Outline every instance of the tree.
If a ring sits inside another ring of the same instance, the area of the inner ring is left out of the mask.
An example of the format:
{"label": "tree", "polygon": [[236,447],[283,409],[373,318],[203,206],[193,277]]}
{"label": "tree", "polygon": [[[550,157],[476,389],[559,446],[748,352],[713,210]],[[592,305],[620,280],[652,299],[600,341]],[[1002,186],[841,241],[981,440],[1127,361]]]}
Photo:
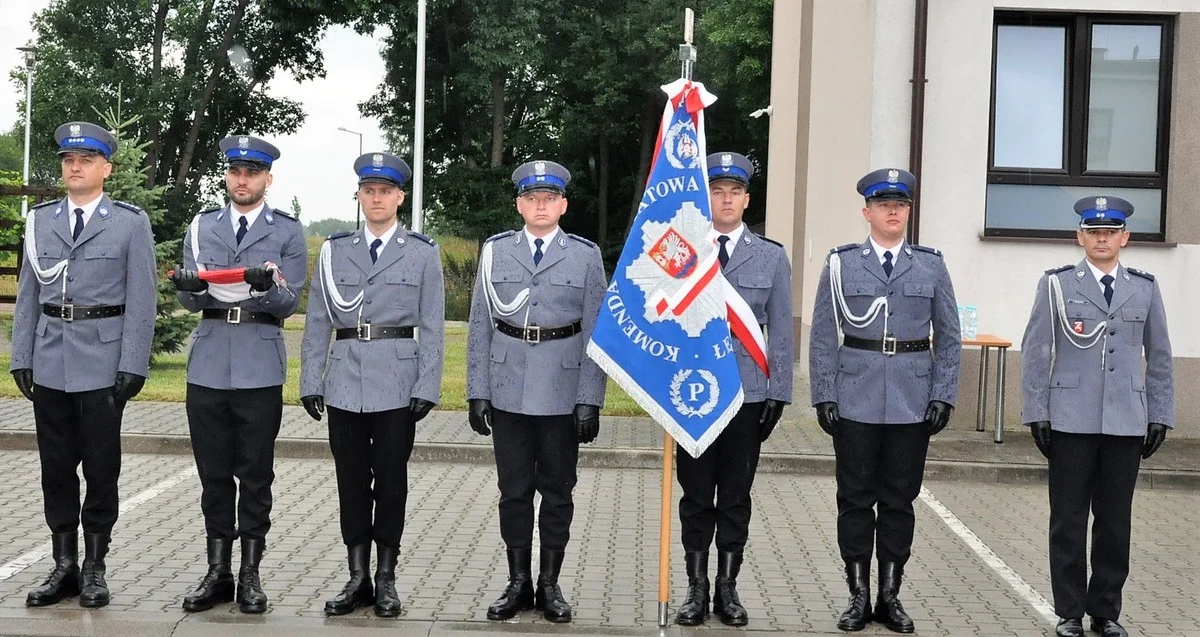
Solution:
{"label": "tree", "polygon": [[306,226],[306,235],[313,236],[326,237],[336,232],[347,231],[351,231],[356,229],[354,221],[334,218],[328,218],[311,222]]}

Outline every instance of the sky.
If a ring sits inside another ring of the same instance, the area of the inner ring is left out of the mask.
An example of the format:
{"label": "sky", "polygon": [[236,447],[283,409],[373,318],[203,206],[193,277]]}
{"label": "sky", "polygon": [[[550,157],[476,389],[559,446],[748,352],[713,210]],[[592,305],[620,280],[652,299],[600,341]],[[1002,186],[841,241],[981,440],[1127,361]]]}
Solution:
{"label": "sky", "polygon": [[[325,78],[298,84],[286,73],[274,80],[267,89],[270,94],[295,100],[302,104],[307,115],[304,123],[295,134],[270,139],[281,150],[281,158],[273,165],[274,182],[267,195],[268,204],[288,210],[295,196],[301,204],[303,221],[310,222],[330,217],[353,220],[358,210],[352,197],[357,187],[352,164],[359,154],[359,136],[337,130],[341,127],[362,133],[363,153],[386,149],[383,135],[374,119],[362,118],[356,106],[373,94],[385,72],[380,53],[384,31],[364,37],[345,27],[329,29],[321,43],[327,73]],[[21,118],[17,110],[20,89],[8,81],[8,72],[23,63],[23,56],[15,47],[22,46],[32,38],[30,18],[49,4],[49,0],[0,0],[0,130],[7,130]]]}

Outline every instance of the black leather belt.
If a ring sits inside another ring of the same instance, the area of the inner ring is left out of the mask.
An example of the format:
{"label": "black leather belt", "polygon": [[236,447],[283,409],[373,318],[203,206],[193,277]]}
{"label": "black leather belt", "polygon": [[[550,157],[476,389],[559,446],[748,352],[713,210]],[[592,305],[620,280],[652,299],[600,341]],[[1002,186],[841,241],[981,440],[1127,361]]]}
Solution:
{"label": "black leather belt", "polygon": [[108,306],[95,306],[87,307],[70,304],[63,305],[43,304],[42,309],[44,315],[68,321],[105,318],[124,315],[126,305]]}
{"label": "black leather belt", "polygon": [[237,306],[224,309],[209,308],[201,311],[202,319],[220,320],[230,324],[255,323],[271,325],[282,327],[285,322],[270,313],[245,310]]}
{"label": "black leather belt", "polygon": [[582,324],[578,321],[566,326],[550,328],[538,326],[521,327],[512,325],[500,320],[495,320],[496,330],[501,333],[521,340],[528,343],[535,344],[545,341],[562,339],[576,335],[582,331]]}
{"label": "black leather belt", "polygon": [[855,349],[881,352],[889,356],[900,353],[908,353],[926,351],[930,349],[930,339],[908,340],[900,340],[890,337],[879,340],[865,339],[847,335],[843,339],[843,346]]}
{"label": "black leather belt", "polygon": [[338,328],[335,332],[337,340],[343,340],[354,339],[364,341],[383,339],[410,339],[414,337],[416,327],[410,326],[376,326],[368,323],[350,328]]}

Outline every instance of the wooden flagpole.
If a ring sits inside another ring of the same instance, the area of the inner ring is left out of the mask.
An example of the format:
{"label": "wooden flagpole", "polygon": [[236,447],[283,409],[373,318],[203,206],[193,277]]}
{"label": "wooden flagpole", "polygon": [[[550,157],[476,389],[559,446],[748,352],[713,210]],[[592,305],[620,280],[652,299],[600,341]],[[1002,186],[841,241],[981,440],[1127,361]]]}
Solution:
{"label": "wooden flagpole", "polygon": [[[670,566],[672,503],[672,490],[675,443],[670,434],[664,428],[664,438],[660,516],[659,582],[658,593],[658,626],[665,629],[669,622]],[[694,14],[692,8],[686,8],[684,23],[684,43],[680,45],[679,54],[682,66],[681,71],[682,79],[692,80],[693,66],[696,60],[696,49],[692,42],[693,34]]]}

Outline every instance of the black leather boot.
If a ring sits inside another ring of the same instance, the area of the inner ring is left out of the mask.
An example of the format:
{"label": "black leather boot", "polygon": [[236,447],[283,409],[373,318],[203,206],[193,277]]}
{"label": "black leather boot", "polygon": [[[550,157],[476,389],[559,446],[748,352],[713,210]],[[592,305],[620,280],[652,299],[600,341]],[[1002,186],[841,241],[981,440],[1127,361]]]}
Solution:
{"label": "black leather boot", "polygon": [[546,620],[555,623],[566,623],[572,620],[572,608],[563,598],[558,582],[564,557],[564,552],[560,550],[553,550],[542,548],[539,555],[540,565],[539,577],[535,591],[535,608],[542,611]]}
{"label": "black leather boot", "polygon": [[374,614],[379,617],[396,617],[401,613],[402,607],[395,586],[395,570],[398,559],[399,551],[397,547],[388,547],[377,543],[378,563],[374,578],[375,593],[374,604]]}
{"label": "black leather boot", "polygon": [[325,609],[326,615],[344,615],[352,612],[357,608],[372,605],[375,600],[374,591],[370,575],[370,565],[371,543],[347,547],[350,579],[339,594],[333,599],[326,602]]}
{"label": "black leather boot", "polygon": [[710,594],[710,583],[707,570],[709,551],[689,551],[684,554],[688,578],[688,587],[687,596],[681,605],[677,614],[676,621],[679,625],[692,626],[702,624],[709,614]]}
{"label": "black leather boot", "polygon": [[875,620],[894,632],[903,633],[911,633],[915,630],[913,621],[905,611],[901,603],[897,598],[902,578],[902,568],[894,562],[881,562],[879,566],[880,570],[878,578],[879,589],[875,607]]}
{"label": "black leather boot", "polygon": [[241,564],[238,576],[236,591],[236,599],[241,613],[256,614],[265,612],[269,600],[262,589],[259,571],[259,567],[265,547],[265,541],[261,539],[255,539],[243,537],[241,541]]}
{"label": "black leather boot", "polygon": [[84,532],[84,538],[85,556],[80,573],[81,590],[79,600],[81,606],[87,608],[98,608],[107,605],[110,600],[110,593],[105,580],[106,569],[105,558],[109,549],[110,538],[105,535]]}
{"label": "black leather boot", "polygon": [[713,598],[713,611],[724,624],[732,626],[745,626],[748,622],[748,615],[741,603],[736,588],[736,578],[739,573],[743,558],[742,553],[718,550],[718,571],[715,583],[715,592]]}
{"label": "black leather boot", "polygon": [[183,599],[182,607],[185,611],[194,612],[209,610],[217,603],[226,603],[234,601],[235,589],[234,579],[231,569],[231,560],[232,542],[225,539],[207,538],[207,558],[208,570],[194,591]]}
{"label": "black leather boot", "polygon": [[837,626],[840,630],[853,632],[863,630],[872,617],[869,580],[870,570],[870,562],[851,562],[846,564],[846,579],[850,593],[850,597],[847,607],[840,617]]}
{"label": "black leather boot", "polygon": [[27,594],[26,606],[36,607],[54,604],[65,598],[78,595],[80,591],[80,571],[78,563],[78,536],[76,532],[52,534],[52,553],[55,564],[53,569],[41,585]]}
{"label": "black leather boot", "polygon": [[487,616],[488,620],[506,620],[514,618],[518,612],[534,609],[534,596],[533,581],[531,571],[531,548],[507,549],[507,557],[509,573],[509,582],[503,593],[488,607]]}

